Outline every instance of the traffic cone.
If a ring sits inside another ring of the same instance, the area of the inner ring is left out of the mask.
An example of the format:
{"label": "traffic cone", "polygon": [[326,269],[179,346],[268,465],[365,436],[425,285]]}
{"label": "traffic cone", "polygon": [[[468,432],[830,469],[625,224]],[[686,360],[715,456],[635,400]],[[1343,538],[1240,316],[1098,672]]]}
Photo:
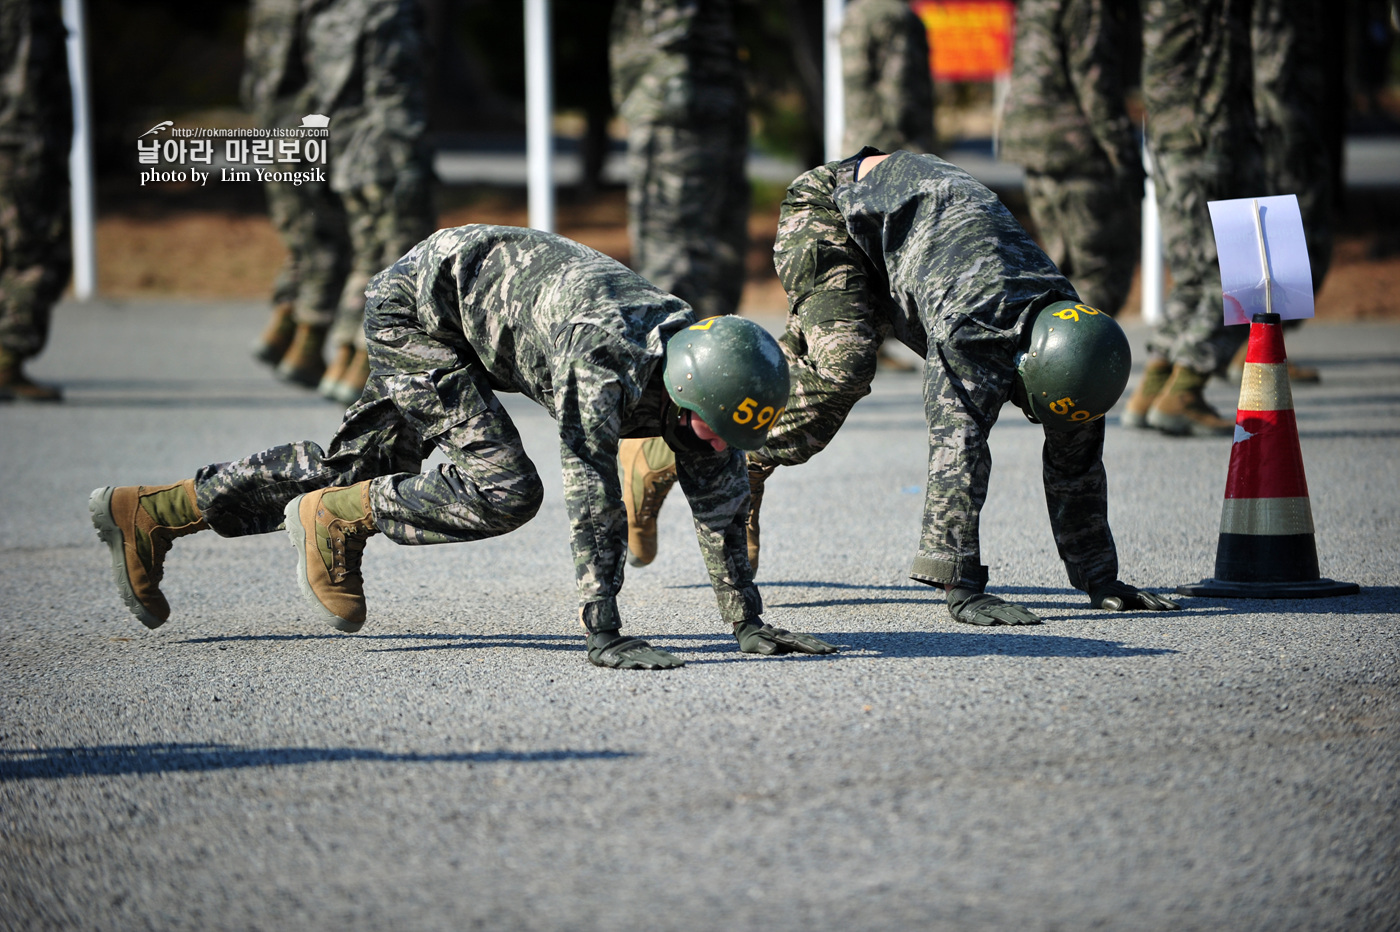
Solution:
{"label": "traffic cone", "polygon": [[1214,578],[1175,589],[1184,595],[1261,599],[1312,598],[1359,593],[1357,584],[1339,582],[1319,576],[1314,530],[1292,399],[1280,315],[1256,312],[1252,319],[1223,508]]}

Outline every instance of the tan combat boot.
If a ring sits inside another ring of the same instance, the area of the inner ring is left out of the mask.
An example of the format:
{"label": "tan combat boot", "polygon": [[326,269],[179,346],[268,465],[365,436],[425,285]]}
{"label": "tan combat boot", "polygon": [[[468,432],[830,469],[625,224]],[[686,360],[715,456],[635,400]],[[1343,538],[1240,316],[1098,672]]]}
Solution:
{"label": "tan combat boot", "polygon": [[193,479],[187,479],[175,484],[163,486],[106,487],[92,491],[89,501],[91,519],[100,539],[108,545],[112,557],[114,578],[124,603],[147,628],[156,629],[168,619],[171,609],[159,586],[163,573],[163,563],[174,539],[206,529],[208,525],[196,504]]}
{"label": "tan combat boot", "polygon": [[[1226,378],[1231,384],[1238,385],[1242,382],[1248,347],[1248,340],[1240,346],[1227,367]],[[1314,367],[1297,366],[1291,361],[1287,363],[1287,368],[1290,384],[1315,384],[1320,382],[1320,372]]]}
{"label": "tan combat boot", "polygon": [[277,367],[277,376],[286,381],[312,388],[317,387],[326,367],[322,353],[328,326],[320,324],[302,324],[298,323],[291,344]]}
{"label": "tan combat boot", "polygon": [[357,632],[365,622],[366,612],[361,562],[366,540],[377,533],[369,503],[369,481],[346,487],[333,487],[304,494],[290,501],[284,509],[286,528],[298,555],[298,583],[305,599],[330,626],[346,632]]}
{"label": "tan combat boot", "polygon": [[1170,435],[1181,436],[1228,436],[1234,433],[1235,424],[1225,419],[1205,400],[1203,392],[1209,376],[1178,364],[1173,370],[1170,378],[1149,409],[1146,419],[1148,425]]}
{"label": "tan combat boot", "polygon": [[677,480],[674,454],[661,438],[623,439],[618,450],[622,473],[623,498],[628,518],[628,563],[633,566],[645,566],[654,561],[657,553],[657,516],[666,496]]}
{"label": "tan combat boot", "polygon": [[56,402],[62,400],[62,393],[59,388],[33,382],[23,373],[23,358],[0,348],[0,401],[45,402]]}
{"label": "tan combat boot", "polygon": [[748,478],[751,494],[750,509],[746,527],[747,533],[747,553],[752,572],[756,575],[759,566],[760,548],[760,534],[759,515],[766,481],[776,469],[775,465],[764,466],[751,462],[748,465]]}
{"label": "tan combat boot", "polygon": [[1140,382],[1128,400],[1120,421],[1124,427],[1143,429],[1148,428],[1147,415],[1149,410],[1171,375],[1173,367],[1169,361],[1159,358],[1153,358],[1148,362]]}
{"label": "tan combat boot", "polygon": [[318,385],[317,393],[330,400],[338,400],[337,393],[338,384],[344,376],[351,363],[355,353],[353,344],[345,343],[336,347],[329,364],[326,368]]}
{"label": "tan combat boot", "polygon": [[347,406],[354,404],[362,394],[370,373],[369,357],[366,348],[355,349],[353,356],[333,387],[331,397],[335,400]]}
{"label": "tan combat boot", "polygon": [[296,328],[293,318],[294,305],[290,302],[283,302],[274,306],[270,319],[263,332],[253,347],[254,359],[275,366],[279,363],[292,343]]}

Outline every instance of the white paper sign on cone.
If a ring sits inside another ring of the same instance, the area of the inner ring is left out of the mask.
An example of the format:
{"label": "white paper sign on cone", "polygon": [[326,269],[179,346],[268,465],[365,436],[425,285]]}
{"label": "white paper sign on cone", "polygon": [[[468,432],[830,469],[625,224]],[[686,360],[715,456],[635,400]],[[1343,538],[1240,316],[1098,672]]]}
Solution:
{"label": "white paper sign on cone", "polygon": [[1250,324],[1253,314],[1270,310],[1284,319],[1302,319],[1314,316],[1311,270],[1299,206],[1295,194],[1278,196],[1212,201],[1208,203],[1217,248],[1224,299],[1224,324]]}

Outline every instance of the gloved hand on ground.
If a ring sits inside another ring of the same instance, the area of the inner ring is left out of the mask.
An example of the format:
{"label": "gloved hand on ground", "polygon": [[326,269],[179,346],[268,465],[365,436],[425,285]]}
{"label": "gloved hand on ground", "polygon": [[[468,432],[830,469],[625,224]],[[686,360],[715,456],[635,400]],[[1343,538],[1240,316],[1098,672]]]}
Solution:
{"label": "gloved hand on ground", "polygon": [[734,624],[734,632],[741,651],[768,655],[792,653],[825,654],[838,652],[837,647],[812,635],[792,632],[757,621],[746,621]]}
{"label": "gloved hand on ground", "polygon": [[1089,595],[1093,607],[1112,611],[1121,611],[1131,609],[1160,610],[1180,610],[1180,605],[1174,601],[1137,588],[1118,579],[1089,588]]}
{"label": "gloved hand on ground", "polygon": [[1042,622],[1035,614],[1020,606],[968,587],[955,587],[947,590],[947,604],[950,614],[955,621],[981,626],[1002,625],[1037,625]]}
{"label": "gloved hand on ground", "polygon": [[641,638],[627,637],[614,630],[591,633],[587,640],[589,661],[597,666],[618,669],[668,669],[684,666],[684,661],[667,651],[654,647]]}

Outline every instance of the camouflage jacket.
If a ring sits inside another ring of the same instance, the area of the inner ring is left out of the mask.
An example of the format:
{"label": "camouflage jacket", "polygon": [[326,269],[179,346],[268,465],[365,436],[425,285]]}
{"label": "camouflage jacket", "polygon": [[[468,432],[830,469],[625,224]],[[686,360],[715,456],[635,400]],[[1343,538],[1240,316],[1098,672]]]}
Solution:
{"label": "camouflage jacket", "polygon": [[[395,325],[379,335],[386,357],[395,361],[385,386],[393,395],[418,395],[414,408],[437,416],[415,425],[426,438],[439,436],[483,410],[479,392],[453,389],[462,382],[485,384],[495,391],[522,393],[544,407],[559,424],[564,483],[582,617],[593,628],[617,627],[616,596],[623,582],[627,524],[618,469],[619,439],[660,435],[665,394],[661,378],[666,340],[696,319],[687,304],[660,291],[611,258],[561,237],[529,229],[478,225],[438,230],[370,283],[366,304],[405,308]],[[677,453],[678,479],[692,509],[698,539],[724,619],[731,623],[760,616],[762,607],[746,556],[747,473],[742,451]]]}
{"label": "camouflage jacket", "polygon": [[1128,73],[1129,17],[1124,4],[1102,0],[1023,0],[1018,11],[1014,66],[1000,134],[1001,157],[1043,174],[1067,174],[1140,178],[1142,172],[1138,141],[1125,107],[1125,90],[1137,76]]}
{"label": "camouflage jacket", "polygon": [[[787,190],[776,240],[775,262],[792,310],[806,322],[850,315],[842,308],[864,308],[876,330],[888,332],[931,361],[949,344],[964,357],[984,357],[1000,380],[989,407],[979,413],[979,421],[990,426],[1014,390],[1014,358],[1037,311],[1056,300],[1079,300],[1073,288],[995,195],[963,170],[933,155],[895,152],[860,181],[853,181],[852,160],[825,164],[799,177]],[[1087,469],[1082,449],[1087,430],[1045,434],[1043,479],[1055,538],[1073,584],[1081,588],[1117,576],[1116,550],[1107,521],[1107,493],[1100,455],[1092,452]],[[954,464],[946,478],[949,490],[972,483],[975,472],[989,467],[990,455],[983,442],[967,455],[987,462]],[[927,402],[931,433],[940,420],[938,398]],[[881,154],[867,147],[859,156]]]}

